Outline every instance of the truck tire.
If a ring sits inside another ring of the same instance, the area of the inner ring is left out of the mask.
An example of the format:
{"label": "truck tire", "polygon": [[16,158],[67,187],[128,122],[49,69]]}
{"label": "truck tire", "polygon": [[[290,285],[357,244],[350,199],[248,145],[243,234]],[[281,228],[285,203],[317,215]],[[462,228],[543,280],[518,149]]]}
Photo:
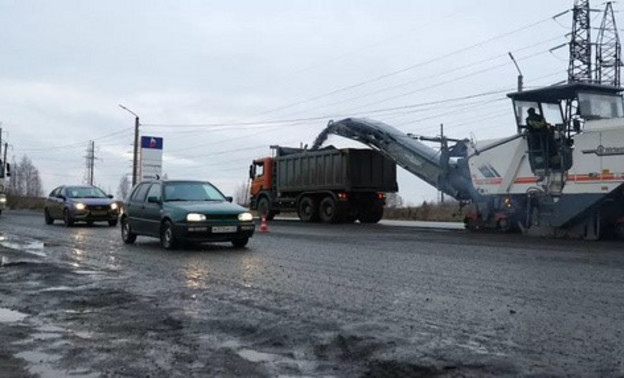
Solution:
{"label": "truck tire", "polygon": [[306,222],[317,222],[319,218],[318,205],[314,198],[305,196],[301,199],[299,203],[298,209],[298,215],[301,221]]}
{"label": "truck tire", "polygon": [[319,216],[322,222],[327,223],[336,223],[340,221],[341,217],[340,211],[337,206],[336,202],[333,197],[329,196],[323,199],[320,203],[319,208]]}
{"label": "truck tire", "polygon": [[257,208],[258,210],[258,214],[260,217],[265,216],[266,220],[273,220],[275,216],[275,212],[272,211],[270,202],[267,197],[263,197],[259,200]]}
{"label": "truck tire", "polygon": [[375,205],[370,208],[360,208],[360,212],[359,219],[361,223],[369,223],[367,224],[378,223],[382,219],[383,215],[383,205]]}

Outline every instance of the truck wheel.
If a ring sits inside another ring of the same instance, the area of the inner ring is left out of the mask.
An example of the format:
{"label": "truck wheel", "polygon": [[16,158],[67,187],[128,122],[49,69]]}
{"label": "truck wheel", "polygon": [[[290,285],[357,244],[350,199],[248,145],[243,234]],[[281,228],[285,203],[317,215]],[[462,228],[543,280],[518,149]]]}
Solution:
{"label": "truck wheel", "polygon": [[382,219],[383,215],[383,206],[375,206],[371,208],[365,209],[360,209],[360,214],[359,219],[361,223],[378,223]]}
{"label": "truck wheel", "polygon": [[325,223],[335,223],[339,221],[340,217],[339,211],[337,207],[336,202],[332,197],[325,197],[321,202],[319,208],[319,215],[321,220]]}
{"label": "truck wheel", "polygon": [[617,238],[620,239],[624,239],[624,223],[620,223],[616,225],[616,229],[615,233]]}
{"label": "truck wheel", "polygon": [[258,214],[261,216],[265,216],[266,220],[273,220],[275,216],[275,212],[271,211],[271,206],[269,201],[267,197],[262,197],[259,202],[258,205],[257,210],[258,208]]}
{"label": "truck wheel", "polygon": [[305,197],[300,200],[298,208],[298,215],[301,221],[306,222],[317,222],[319,218],[317,202],[311,197]]}

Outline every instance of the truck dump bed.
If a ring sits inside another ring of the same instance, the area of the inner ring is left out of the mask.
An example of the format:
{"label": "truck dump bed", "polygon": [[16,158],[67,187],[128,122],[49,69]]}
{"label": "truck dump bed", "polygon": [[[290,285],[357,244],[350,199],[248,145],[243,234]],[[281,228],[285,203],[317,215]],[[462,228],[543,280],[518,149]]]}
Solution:
{"label": "truck dump bed", "polygon": [[341,190],[350,192],[363,191],[396,192],[398,188],[396,180],[396,164],[375,150],[365,149],[337,149],[333,147],[313,151],[292,149],[278,149],[278,155],[275,160],[276,168],[276,182],[278,190],[283,193],[316,190]]}

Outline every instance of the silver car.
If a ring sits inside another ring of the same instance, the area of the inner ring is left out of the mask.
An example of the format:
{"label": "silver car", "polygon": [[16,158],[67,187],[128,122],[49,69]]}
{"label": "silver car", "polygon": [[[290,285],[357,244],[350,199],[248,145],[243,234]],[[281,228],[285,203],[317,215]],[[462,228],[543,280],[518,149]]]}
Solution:
{"label": "silver car", "polygon": [[66,227],[70,227],[76,222],[85,222],[89,224],[100,221],[108,222],[109,226],[113,227],[117,225],[119,214],[119,208],[112,195],[108,195],[99,188],[92,186],[61,186],[54,189],[49,195],[45,202],[44,215],[46,224],[51,224],[57,219],[62,219]]}

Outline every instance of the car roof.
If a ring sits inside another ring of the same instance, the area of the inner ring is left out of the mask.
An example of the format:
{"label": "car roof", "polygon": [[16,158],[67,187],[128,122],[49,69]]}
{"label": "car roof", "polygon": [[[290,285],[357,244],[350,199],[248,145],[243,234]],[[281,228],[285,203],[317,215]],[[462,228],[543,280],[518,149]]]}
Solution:
{"label": "car roof", "polygon": [[139,184],[148,183],[201,183],[212,184],[208,181],[202,180],[147,180],[139,182]]}

